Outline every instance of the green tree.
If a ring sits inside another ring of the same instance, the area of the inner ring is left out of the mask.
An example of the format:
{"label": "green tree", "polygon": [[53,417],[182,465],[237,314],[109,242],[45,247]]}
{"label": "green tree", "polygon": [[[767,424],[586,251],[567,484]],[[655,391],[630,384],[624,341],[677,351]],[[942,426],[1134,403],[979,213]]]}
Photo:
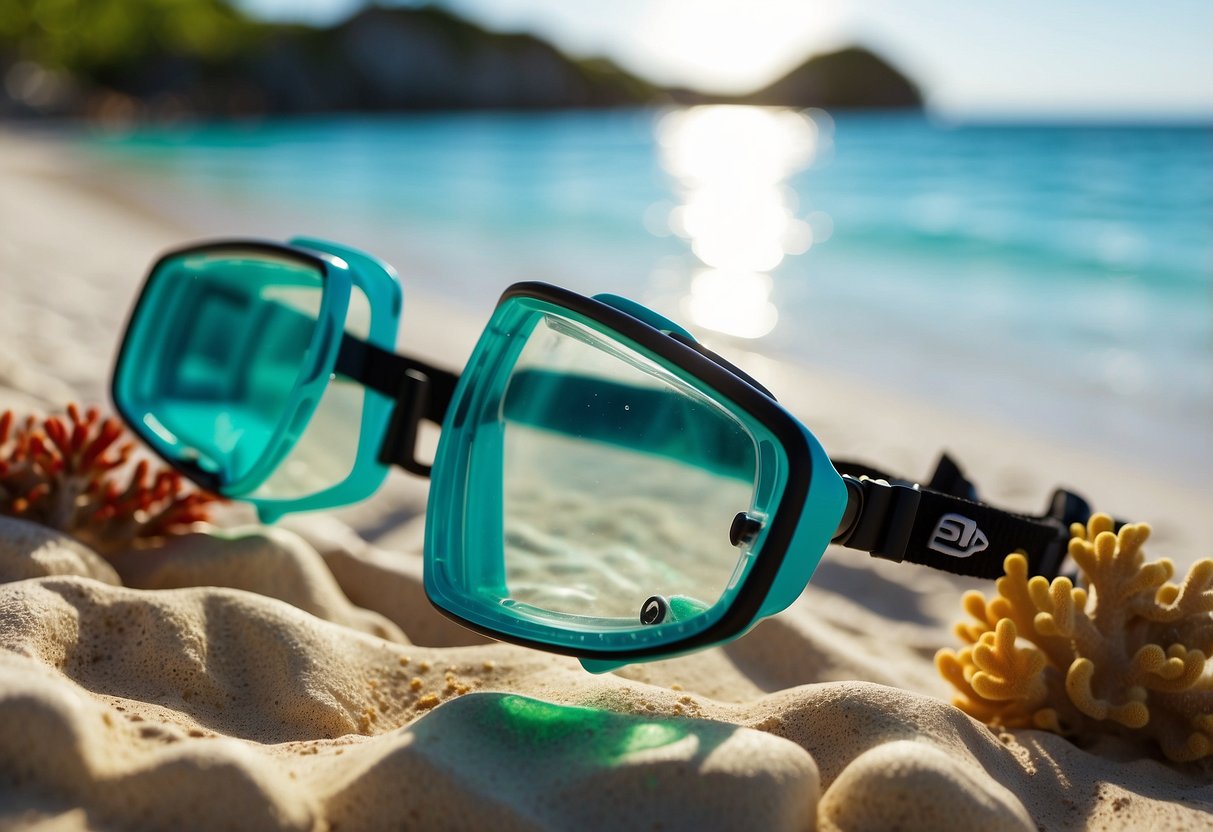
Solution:
{"label": "green tree", "polygon": [[180,54],[207,59],[222,59],[247,44],[257,27],[221,0],[0,0],[0,53],[84,77],[95,77],[157,54]]}

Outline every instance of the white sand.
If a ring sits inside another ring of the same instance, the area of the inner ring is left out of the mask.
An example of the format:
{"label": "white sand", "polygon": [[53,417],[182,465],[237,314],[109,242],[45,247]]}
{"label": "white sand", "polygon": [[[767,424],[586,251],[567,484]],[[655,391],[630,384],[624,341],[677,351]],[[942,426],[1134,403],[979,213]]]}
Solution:
{"label": "white sand", "polygon": [[[196,535],[107,564],[78,544],[17,520],[0,524],[0,827],[109,828],[767,828],[911,829],[1208,828],[1213,795],[1208,776],[1155,761],[1141,748],[1108,739],[1086,749],[1037,730],[997,735],[952,707],[930,661],[959,612],[960,581],[923,569],[877,562],[854,552],[831,550],[812,585],[791,609],[728,647],[597,677],[571,660],[489,642],[452,624],[431,609],[421,589],[420,542],[425,483],[401,475],[372,501],[332,516],[298,517],[277,530],[237,529],[225,541]],[[113,346],[137,284],[154,253],[193,236],[190,230],[116,200],[51,144],[0,134],[0,406],[54,408],[70,398],[104,403]],[[1213,496],[1150,481],[1106,458],[1094,458],[832,378],[738,357],[812,425],[832,453],[868,458],[897,471],[926,473],[941,446],[954,451],[992,499],[1035,512],[1058,481],[1080,488],[1100,507],[1156,525],[1151,552],[1184,563],[1209,554],[1206,528]],[[420,343],[431,358],[466,355],[476,327],[434,300],[411,295],[408,346]]]}

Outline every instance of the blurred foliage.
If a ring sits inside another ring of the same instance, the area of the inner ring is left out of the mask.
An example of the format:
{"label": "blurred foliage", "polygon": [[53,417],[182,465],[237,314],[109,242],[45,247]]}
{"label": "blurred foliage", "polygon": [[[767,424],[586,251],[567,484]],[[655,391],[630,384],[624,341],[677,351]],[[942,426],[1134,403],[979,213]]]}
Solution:
{"label": "blurred foliage", "polygon": [[533,35],[492,32],[436,6],[386,8],[370,2],[344,21],[322,28],[260,21],[246,16],[223,0],[0,0],[0,114],[69,116],[82,115],[100,118],[176,117],[184,113],[226,116],[349,111],[391,111],[457,108],[548,108],[648,103],[660,94],[656,87],[604,61],[575,61]]}
{"label": "blurred foliage", "polygon": [[221,0],[0,0],[0,50],[20,59],[79,76],[104,75],[107,70],[136,63],[154,54],[178,54],[204,59],[222,59],[247,46],[259,27]]}

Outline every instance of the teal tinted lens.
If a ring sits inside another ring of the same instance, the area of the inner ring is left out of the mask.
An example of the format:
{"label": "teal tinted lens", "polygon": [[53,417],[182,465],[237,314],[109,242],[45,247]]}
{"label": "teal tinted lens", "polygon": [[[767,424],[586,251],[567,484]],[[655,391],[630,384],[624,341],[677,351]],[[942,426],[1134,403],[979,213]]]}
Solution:
{"label": "teal tinted lens", "polygon": [[473,479],[488,484],[491,468],[499,465],[500,502],[470,494],[468,528],[475,551],[486,553],[488,567],[468,589],[517,619],[597,632],[653,630],[663,625],[695,626],[740,580],[749,547],[732,544],[729,530],[740,512],[762,520],[754,499],[758,477],[757,442],[745,425],[724,407],[655,360],[572,318],[550,313],[537,315],[505,381],[492,426],[480,425],[472,458]]}
{"label": "teal tinted lens", "polygon": [[222,487],[248,476],[270,451],[274,437],[311,413],[292,396],[301,379],[317,373],[318,344],[325,337],[317,323],[324,290],[323,269],[307,261],[256,249],[226,248],[182,254],[162,261],[150,276],[130,327],[116,371],[114,391],[119,407],[143,437],[169,458],[194,465],[215,476]]}

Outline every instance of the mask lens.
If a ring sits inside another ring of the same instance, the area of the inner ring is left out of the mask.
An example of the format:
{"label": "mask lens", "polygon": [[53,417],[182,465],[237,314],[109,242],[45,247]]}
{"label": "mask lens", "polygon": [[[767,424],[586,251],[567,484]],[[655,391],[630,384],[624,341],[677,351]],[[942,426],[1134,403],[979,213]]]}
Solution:
{"label": "mask lens", "polygon": [[500,403],[502,494],[503,605],[522,617],[557,620],[563,628],[634,629],[690,620],[711,609],[738,577],[748,547],[731,544],[729,532],[738,514],[752,508],[757,475],[756,442],[742,423],[719,404],[652,359],[572,319],[546,314],[538,316],[505,384]]}
{"label": "mask lens", "polygon": [[[327,384],[307,425],[288,455],[265,482],[250,495],[255,498],[286,500],[296,499],[319,493],[346,481],[357,462],[367,389],[359,383],[336,374]],[[351,291],[344,332],[366,341],[369,333],[371,310],[366,294],[357,285]]]}
{"label": "mask lens", "polygon": [[273,253],[236,248],[184,254],[162,261],[149,279],[115,371],[115,396],[121,409],[142,436],[168,456],[216,476],[222,486],[246,476],[267,452],[275,432],[292,419],[292,394],[303,375],[315,373],[319,339],[317,320],[324,288],[324,275],[317,266]]}

